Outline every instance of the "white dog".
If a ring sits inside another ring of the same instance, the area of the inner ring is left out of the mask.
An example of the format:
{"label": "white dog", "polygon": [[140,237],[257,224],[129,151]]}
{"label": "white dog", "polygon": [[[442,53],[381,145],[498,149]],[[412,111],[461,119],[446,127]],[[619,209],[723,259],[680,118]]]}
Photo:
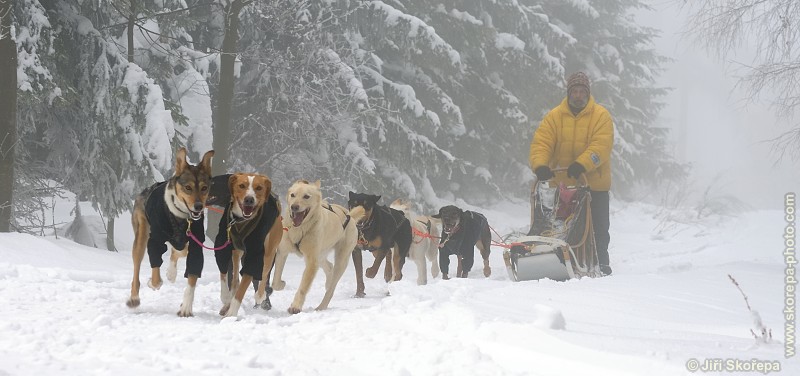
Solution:
{"label": "white dog", "polygon": [[[288,254],[292,252],[304,258],[305,267],[300,284],[288,311],[293,314],[301,312],[307,294],[319,267],[326,273],[326,290],[323,300],[316,309],[322,310],[327,308],[337,284],[345,270],[358,239],[356,224],[364,215],[363,209],[355,208],[353,212],[349,212],[342,206],[328,204],[322,200],[319,180],[312,184],[304,180],[299,180],[290,187],[287,194],[287,207],[288,215],[283,216],[283,225],[286,230],[278,248],[273,281],[273,289],[282,290],[285,286],[285,282],[281,280],[282,273]],[[326,258],[332,249],[334,256],[333,264]]]}
{"label": "white dog", "polygon": [[418,272],[417,285],[424,285],[427,283],[426,258],[431,262],[431,267],[430,271],[433,278],[437,277],[440,271],[438,262],[439,226],[440,220],[425,216],[415,216],[411,214],[411,203],[406,200],[400,199],[396,199],[390,206],[391,208],[402,211],[411,223],[412,231],[412,243],[409,250],[409,257],[413,260],[417,267]]}

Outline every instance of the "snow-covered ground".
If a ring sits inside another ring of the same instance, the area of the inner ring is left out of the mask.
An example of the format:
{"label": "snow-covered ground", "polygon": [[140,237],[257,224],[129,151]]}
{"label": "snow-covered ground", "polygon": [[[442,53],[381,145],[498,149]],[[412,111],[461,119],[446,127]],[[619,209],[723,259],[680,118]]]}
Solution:
{"label": "snow-covered ground", "polygon": [[[219,284],[212,251],[205,251],[206,266],[197,290],[193,318],[176,317],[185,284],[183,278],[156,291],[143,287],[141,307],[131,310],[125,306],[131,279],[129,217],[117,219],[119,254],[85,247],[61,238],[0,234],[0,375],[64,374],[71,375],[229,374],[248,375],[687,375],[686,362],[693,358],[780,361],[781,374],[800,375],[800,361],[784,358],[783,330],[784,216],[782,211],[753,211],[736,218],[709,217],[701,221],[663,222],[663,210],[646,205],[613,206],[611,254],[614,276],[570,281],[509,282],[499,248],[492,248],[493,277],[484,279],[478,269],[467,280],[434,280],[425,286],[415,286],[415,265],[406,263],[405,280],[388,285],[381,280],[367,280],[367,298],[356,299],[352,265],[343,278],[327,311],[312,310],[322,298],[324,274],[319,273],[301,314],[289,315],[286,311],[295,291],[303,265],[301,259],[290,255],[286,271],[287,289],[272,294],[273,310],[266,312],[252,308],[252,292],[248,293],[238,320],[219,318]],[[528,205],[509,203],[483,211],[500,234],[526,228]],[[749,331],[756,328],[740,293],[726,275],[734,275],[776,340],[770,344],[757,343]],[[146,282],[149,272],[145,259],[141,280]],[[365,264],[373,259],[365,253]]]}

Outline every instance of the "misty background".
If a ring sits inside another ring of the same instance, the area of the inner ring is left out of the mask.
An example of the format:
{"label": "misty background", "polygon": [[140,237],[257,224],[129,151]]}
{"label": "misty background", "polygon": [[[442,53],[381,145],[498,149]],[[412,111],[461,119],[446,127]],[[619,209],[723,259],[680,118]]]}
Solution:
{"label": "misty background", "polygon": [[728,60],[722,60],[698,45],[686,31],[690,11],[682,8],[674,1],[654,0],[648,2],[653,9],[640,11],[637,16],[641,23],[661,30],[661,36],[654,41],[658,53],[675,60],[665,64],[665,70],[657,82],[673,89],[666,98],[666,105],[658,121],[671,129],[670,139],[677,159],[692,165],[688,184],[693,187],[691,200],[697,200],[709,186],[716,195],[733,195],[755,208],[782,208],[784,204],[784,193],[800,191],[800,162],[775,152],[771,140],[786,132],[796,123],[796,119],[780,118],[770,106],[771,97],[767,94],[750,102],[744,88],[736,86],[742,73],[741,64],[750,65],[755,57],[755,47],[752,41],[745,41]]}
{"label": "misty background", "polygon": [[90,203],[99,216],[94,227],[108,229],[108,249],[113,249],[114,220],[131,207],[132,197],[146,187],[171,175],[175,150],[186,146],[193,163],[207,150],[214,148],[213,172],[255,171],[269,175],[279,193],[296,179],[322,180],[324,196],[341,203],[350,191],[382,194],[386,204],[398,196],[412,200],[423,213],[451,203],[488,207],[505,201],[526,202],[533,176],[528,163],[530,138],[544,115],[565,97],[565,76],[584,70],[592,81],[592,95],[611,113],[615,126],[612,191],[615,203],[642,201],[675,207],[711,208],[719,213],[734,214],[744,208],[780,208],[785,192],[799,188],[796,159],[779,161],[768,141],[793,127],[791,119],[778,119],[768,105],[769,96],[749,104],[745,92],[736,88],[736,61],[748,64],[753,50],[746,42],[723,62],[682,34],[689,9],[678,8],[679,1],[377,1],[115,0],[104,2],[57,0],[17,2],[0,0],[0,78],[0,179],[0,229],[36,233],[64,224],[46,223],[42,214],[51,211],[54,196],[75,195],[74,222],[81,223],[80,202]]}

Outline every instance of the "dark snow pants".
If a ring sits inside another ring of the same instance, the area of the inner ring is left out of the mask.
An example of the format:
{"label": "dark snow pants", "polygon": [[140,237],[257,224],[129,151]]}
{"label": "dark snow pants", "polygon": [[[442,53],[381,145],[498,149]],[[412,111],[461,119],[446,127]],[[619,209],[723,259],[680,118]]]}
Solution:
{"label": "dark snow pants", "polygon": [[609,191],[591,191],[591,204],[592,218],[597,249],[598,259],[600,265],[609,265],[609,259],[608,248],[610,241],[609,226],[610,228],[609,197]]}

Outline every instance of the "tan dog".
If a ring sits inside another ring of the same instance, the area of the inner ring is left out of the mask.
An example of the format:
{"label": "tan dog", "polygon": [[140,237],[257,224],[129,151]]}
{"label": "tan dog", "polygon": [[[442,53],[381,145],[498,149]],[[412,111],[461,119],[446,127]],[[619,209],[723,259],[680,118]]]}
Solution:
{"label": "tan dog", "polygon": [[[283,235],[282,223],[279,219],[281,210],[279,199],[271,194],[272,181],[265,175],[238,173],[230,176],[229,185],[231,197],[221,220],[228,223],[227,229],[220,228],[221,232],[231,236],[227,239],[233,244],[233,283],[229,287],[227,274],[231,255],[228,249],[218,250],[215,254],[220,272],[221,292],[220,296],[224,305],[219,314],[230,317],[237,316],[244,294],[256,274],[261,278],[256,295],[256,305],[260,305],[267,297],[266,289],[271,268],[275,259],[278,245]],[[241,282],[237,273],[241,262]],[[218,235],[217,242],[225,238]]]}
{"label": "tan dog", "polygon": [[413,236],[408,257],[412,259],[416,265],[418,273],[417,285],[425,285],[427,282],[427,267],[426,259],[431,262],[430,274],[434,279],[438,276],[440,271],[438,261],[439,226],[441,221],[432,217],[413,215],[412,212],[411,204],[408,200],[400,199],[396,199],[390,206],[391,208],[402,211],[411,223]]}
{"label": "tan dog", "polygon": [[157,183],[143,191],[136,197],[132,214],[132,223],[135,236],[132,249],[133,267],[133,277],[130,296],[127,302],[127,307],[134,308],[140,305],[139,291],[140,287],[139,275],[146,248],[149,256],[151,267],[151,278],[147,285],[156,290],[162,286],[160,267],[163,261],[162,256],[167,250],[165,242],[169,242],[175,249],[188,249],[186,276],[188,283],[178,315],[184,317],[192,316],[192,306],[196,284],[203,267],[202,247],[188,237],[189,232],[200,241],[204,240],[203,212],[208,195],[211,177],[211,158],[215,152],[208,151],[197,166],[189,165],[186,159],[186,148],[181,148],[176,155],[176,166],[174,175],[166,182]]}
{"label": "tan dog", "polygon": [[[301,312],[308,292],[317,272],[321,266],[326,275],[325,294],[316,310],[322,310],[327,308],[337,285],[347,266],[348,261],[357,243],[358,232],[355,225],[364,215],[363,211],[350,213],[342,206],[328,204],[322,200],[319,180],[312,184],[303,179],[294,183],[287,192],[288,214],[283,217],[283,225],[287,230],[280,243],[273,282],[274,290],[282,290],[286,285],[281,279],[283,268],[289,253],[294,253],[304,258],[305,267],[298,289],[288,311],[293,314]],[[326,258],[332,249],[334,254],[333,264]]]}

